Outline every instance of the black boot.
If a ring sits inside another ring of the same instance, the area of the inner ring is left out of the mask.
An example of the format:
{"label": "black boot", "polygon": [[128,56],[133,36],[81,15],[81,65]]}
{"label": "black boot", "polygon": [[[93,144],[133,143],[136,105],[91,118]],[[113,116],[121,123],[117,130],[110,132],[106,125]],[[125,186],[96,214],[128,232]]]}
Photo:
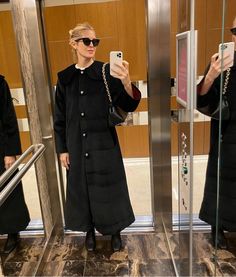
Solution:
{"label": "black boot", "polygon": [[216,241],[216,230],[217,230],[215,226],[213,226],[211,227],[212,241],[214,248],[216,243],[218,243],[217,244],[216,246],[219,250],[220,249],[224,250],[228,248],[227,245],[227,241],[225,237],[224,232],[222,228],[218,228],[217,241],[217,242]]}
{"label": "black boot", "polygon": [[8,234],[7,240],[4,246],[3,252],[4,254],[8,254],[13,251],[16,247],[18,243],[19,239],[19,237],[18,233],[11,233],[13,234]]}
{"label": "black boot", "polygon": [[88,252],[89,251],[94,251],[96,248],[95,230],[93,229],[92,229],[86,233],[85,245]]}
{"label": "black boot", "polygon": [[115,233],[117,234],[112,235],[111,240],[111,246],[114,252],[119,251],[120,251],[122,247],[122,243],[121,239],[120,232]]}

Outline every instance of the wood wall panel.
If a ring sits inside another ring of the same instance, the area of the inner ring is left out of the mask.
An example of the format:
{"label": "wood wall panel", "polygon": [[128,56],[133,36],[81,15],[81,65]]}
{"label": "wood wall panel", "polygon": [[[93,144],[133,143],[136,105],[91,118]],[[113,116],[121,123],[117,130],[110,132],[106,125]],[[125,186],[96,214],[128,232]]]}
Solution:
{"label": "wood wall panel", "polygon": [[193,143],[193,154],[195,155],[204,154],[204,141],[205,143],[204,136],[204,131],[205,123],[203,122],[194,122],[193,135],[194,138]]}
{"label": "wood wall panel", "polygon": [[188,0],[178,0],[178,7],[177,5],[178,13],[177,15],[178,17],[177,32],[180,33],[186,31],[190,29],[190,1]]}
{"label": "wood wall panel", "polygon": [[[202,40],[204,37],[199,37],[199,49],[202,49],[198,55],[200,63],[198,72],[201,76],[204,72],[205,68],[209,62],[211,57],[214,53],[218,52],[218,46],[221,41],[222,27],[222,13],[223,9],[222,5],[223,1],[221,0],[209,0],[205,1],[206,12],[202,18],[202,23],[200,28],[201,32],[205,25],[206,36],[205,37],[206,45]],[[224,28],[225,26],[224,33],[224,41],[231,41],[232,39],[231,34],[229,29],[231,28],[233,20],[236,14],[236,4],[235,0],[226,0],[226,10]],[[198,13],[200,17],[201,11],[199,8]],[[204,61],[203,53],[205,50],[205,59]],[[205,61],[205,67],[203,66]]]}
{"label": "wood wall panel", "polygon": [[[194,125],[194,150],[194,155],[208,155],[209,151],[210,137],[210,122],[208,121],[206,122],[195,122]],[[179,123],[177,122],[172,121],[171,124],[171,155],[174,156],[178,155],[178,139]]]}
{"label": "wood wall panel", "polygon": [[110,52],[112,48],[113,50],[118,49],[117,46],[119,42],[119,38],[116,36],[112,36],[114,37],[106,37],[102,38],[102,39],[98,48],[97,47],[96,55],[96,59],[105,62],[109,62],[109,52]]}
{"label": "wood wall panel", "polygon": [[171,155],[173,156],[177,156],[178,154],[178,143],[179,145],[178,138],[179,138],[178,133],[178,128],[179,126],[177,122],[172,121],[171,124]]}
{"label": "wood wall panel", "polygon": [[176,77],[176,33],[171,33],[171,46],[170,44],[171,54],[170,52],[171,58],[170,60],[171,62],[170,66],[171,70],[171,77],[174,78]]}
{"label": "wood wall panel", "polygon": [[15,43],[0,43],[0,74],[5,76],[6,79],[8,83],[11,88],[21,88],[22,86],[21,76],[19,63],[18,60],[18,56],[16,47]]}
{"label": "wood wall panel", "polygon": [[80,23],[84,22],[88,22],[95,28],[97,37],[102,38],[100,39],[107,38],[118,37],[117,22],[117,1],[114,2],[94,3],[89,4],[85,4],[75,5],[76,17],[76,22]]}
{"label": "wood wall panel", "polygon": [[31,143],[30,132],[28,131],[21,131],[20,134],[20,138],[21,142],[22,152],[23,152],[30,147]]}
{"label": "wood wall panel", "polygon": [[11,14],[10,11],[1,11],[0,14],[0,74],[5,76],[6,80],[7,80],[9,85],[11,88],[15,88],[22,87],[18,57],[15,38],[14,33],[12,22]]}
{"label": "wood wall panel", "polygon": [[229,30],[231,27],[232,29],[232,22],[234,19],[236,15],[236,1],[234,0],[227,0],[226,2],[227,4],[226,9],[225,24],[225,28]]}
{"label": "wood wall panel", "polygon": [[208,122],[204,122],[204,143],[203,154],[208,154],[210,149],[210,121],[206,121]]}
{"label": "wood wall panel", "polygon": [[[206,65],[208,64],[213,54],[218,52],[218,46],[220,42],[221,44],[221,29],[210,29],[206,31],[206,36],[211,39],[207,39],[206,48],[205,50],[206,54]],[[225,32],[224,41],[232,41],[230,32]]]}
{"label": "wood wall panel", "polygon": [[52,42],[48,42],[48,48],[50,59],[50,63],[52,78],[52,82],[55,86],[57,79],[57,72],[58,72],[64,69],[72,63],[73,63],[73,59],[72,50],[70,46],[67,41],[50,41]]}
{"label": "wood wall panel", "polygon": [[17,118],[20,119],[27,118],[27,114],[26,107],[25,105],[17,105],[19,106],[15,106],[15,110]]}
{"label": "wood wall panel", "polygon": [[220,28],[221,28],[222,18],[222,5],[223,1],[221,0],[207,0],[207,7],[206,12],[207,10],[207,15],[205,18],[206,25],[207,29]]}
{"label": "wood wall panel", "polygon": [[0,41],[6,43],[15,43],[15,39],[13,25],[12,21],[11,12],[9,11],[1,11],[0,14],[0,36],[1,40]]}
{"label": "wood wall panel", "polygon": [[[46,7],[44,10],[46,33],[49,46],[49,53],[51,65],[53,82],[55,85],[57,71],[61,70],[70,64],[73,59],[66,54],[68,47],[68,31],[78,23],[87,21],[95,28],[97,37],[101,38],[101,43],[97,49],[96,60],[109,61],[109,52],[113,50],[122,50],[124,53],[124,57],[130,64],[130,73],[132,81],[143,80],[147,79],[147,75],[146,70],[147,66],[146,59],[146,34],[145,11],[145,0],[136,0],[135,2],[131,0],[116,1],[100,3],[83,4],[54,7]],[[129,15],[132,9],[132,16]],[[60,45],[58,49],[55,48]],[[67,52],[71,55],[70,51]]]}
{"label": "wood wall panel", "polygon": [[[207,29],[223,28],[222,27],[222,17],[223,5],[223,1],[221,0],[208,0],[206,1],[207,5],[207,10],[206,23]],[[226,29],[227,29],[231,28],[232,22],[234,18],[236,15],[236,4],[235,0],[227,0],[226,2],[225,0],[226,6],[225,22],[224,24]]]}
{"label": "wood wall panel", "polygon": [[67,5],[69,6],[64,6],[48,7],[44,9],[44,17],[47,40],[50,42],[63,41],[69,42],[69,30],[73,28],[76,24],[76,11],[73,5]]}
{"label": "wood wall panel", "polygon": [[147,98],[142,98],[136,110],[135,111],[135,112],[139,112],[148,111],[148,103]]}
{"label": "wood wall panel", "polygon": [[122,154],[124,158],[144,157],[148,157],[149,155],[149,135],[148,126],[146,125],[140,125],[138,126],[120,126],[116,127],[117,133],[119,138]]}
{"label": "wood wall panel", "polygon": [[147,58],[146,33],[145,10],[145,0],[135,0],[137,1],[129,0],[118,1],[117,17],[119,44],[120,49],[124,51],[124,58],[129,62],[130,66],[130,73],[133,81],[138,80],[147,80]]}
{"label": "wood wall panel", "polygon": [[207,1],[205,0],[197,0],[199,1],[195,1],[195,29],[198,30],[197,39],[198,43],[197,48],[197,53],[198,57],[197,64],[197,75],[201,75],[201,73],[205,71],[206,63],[206,27],[205,20],[207,16],[207,10],[206,5],[207,7]]}

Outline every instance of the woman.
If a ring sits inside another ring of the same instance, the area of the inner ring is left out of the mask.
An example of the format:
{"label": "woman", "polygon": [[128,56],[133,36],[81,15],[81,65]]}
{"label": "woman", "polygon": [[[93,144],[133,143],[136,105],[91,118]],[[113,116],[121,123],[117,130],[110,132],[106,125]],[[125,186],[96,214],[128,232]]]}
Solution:
{"label": "woman", "polygon": [[[4,77],[0,75],[0,175],[14,163],[16,159],[16,155],[21,154],[21,149],[19,132],[14,108],[9,88],[7,83]],[[3,252],[6,254],[10,253],[17,245],[18,239],[18,233],[26,228],[30,220],[28,210],[25,202],[23,192],[22,185],[23,184],[19,183],[12,193],[6,200],[0,208],[0,234],[9,234],[6,243],[5,243]],[[0,191],[4,188],[2,187]]]}
{"label": "woman", "polygon": [[[87,232],[85,244],[88,251],[93,251],[96,245],[94,228],[103,235],[112,235],[111,244],[114,251],[120,250],[122,246],[120,235],[120,231],[131,224],[134,220],[134,216],[130,202],[123,163],[115,127],[108,127],[108,98],[102,76],[102,62],[94,60],[95,54],[99,41],[96,37],[95,30],[88,23],[83,23],[70,30],[70,44],[76,55],[76,63],[58,73],[58,80],[55,98],[55,117],[54,126],[57,152],[59,153],[61,164],[67,169],[67,192],[65,214],[65,224],[67,229]],[[132,85],[130,80],[128,63],[124,61],[121,66],[117,66],[112,73],[114,77],[109,76],[109,85],[114,105],[120,106],[123,110],[133,112],[138,105],[141,97],[139,90]],[[109,73],[109,67],[105,72]]]}
{"label": "woman", "polygon": [[[216,210],[217,188],[217,172],[218,150],[218,143],[219,121],[212,119],[211,122],[211,131],[210,150],[207,169],[204,196],[200,212],[200,218],[212,226],[212,235],[213,243],[215,246],[216,231],[218,231],[217,247],[223,249],[227,248],[227,242],[224,234],[224,230],[231,231],[236,231],[236,146],[236,64],[236,55],[235,53],[233,66],[230,68],[229,79],[226,91],[226,95],[229,102],[230,114],[230,120],[222,120],[221,145],[220,178],[219,205],[219,215],[218,228],[216,228]],[[217,102],[219,98],[221,78],[220,74],[222,69],[221,67],[222,61],[218,56],[218,54],[214,54],[211,59],[211,63],[203,80],[198,87],[198,107],[202,107],[206,106],[210,103]],[[223,63],[224,81],[226,76],[226,70],[228,69],[231,62],[229,57],[225,57]],[[234,41],[236,50],[236,17],[234,18],[232,31],[232,40]]]}

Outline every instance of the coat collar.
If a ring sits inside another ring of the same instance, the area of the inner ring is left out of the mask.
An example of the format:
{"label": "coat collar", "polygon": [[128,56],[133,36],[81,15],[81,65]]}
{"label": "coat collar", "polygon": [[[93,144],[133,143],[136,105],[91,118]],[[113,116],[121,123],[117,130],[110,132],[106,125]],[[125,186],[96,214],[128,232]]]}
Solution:
{"label": "coat collar", "polygon": [[[99,61],[94,61],[93,64],[86,68],[84,71],[85,75],[87,73],[90,78],[96,80],[102,80],[102,67],[103,63]],[[75,64],[73,64],[71,65],[62,71],[59,72],[58,75],[59,80],[64,84],[67,84],[71,82],[73,78],[80,69],[75,68]]]}

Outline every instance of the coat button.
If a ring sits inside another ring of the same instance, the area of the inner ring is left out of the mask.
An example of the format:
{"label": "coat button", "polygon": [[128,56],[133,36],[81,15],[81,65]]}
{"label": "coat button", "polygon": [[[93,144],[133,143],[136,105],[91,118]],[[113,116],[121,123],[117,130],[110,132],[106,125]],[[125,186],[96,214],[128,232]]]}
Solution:
{"label": "coat button", "polygon": [[84,91],[80,91],[80,94],[83,95],[84,93]]}
{"label": "coat button", "polygon": [[84,111],[83,113],[82,111],[80,115],[82,116],[80,117],[82,117],[86,116],[85,115]]}
{"label": "coat button", "polygon": [[88,136],[87,135],[87,133],[85,132],[81,135],[84,137]]}
{"label": "coat button", "polygon": [[85,71],[81,70],[81,74],[85,73],[83,72]]}
{"label": "coat button", "polygon": [[89,154],[87,153],[85,153],[85,157],[88,158],[89,156]]}

